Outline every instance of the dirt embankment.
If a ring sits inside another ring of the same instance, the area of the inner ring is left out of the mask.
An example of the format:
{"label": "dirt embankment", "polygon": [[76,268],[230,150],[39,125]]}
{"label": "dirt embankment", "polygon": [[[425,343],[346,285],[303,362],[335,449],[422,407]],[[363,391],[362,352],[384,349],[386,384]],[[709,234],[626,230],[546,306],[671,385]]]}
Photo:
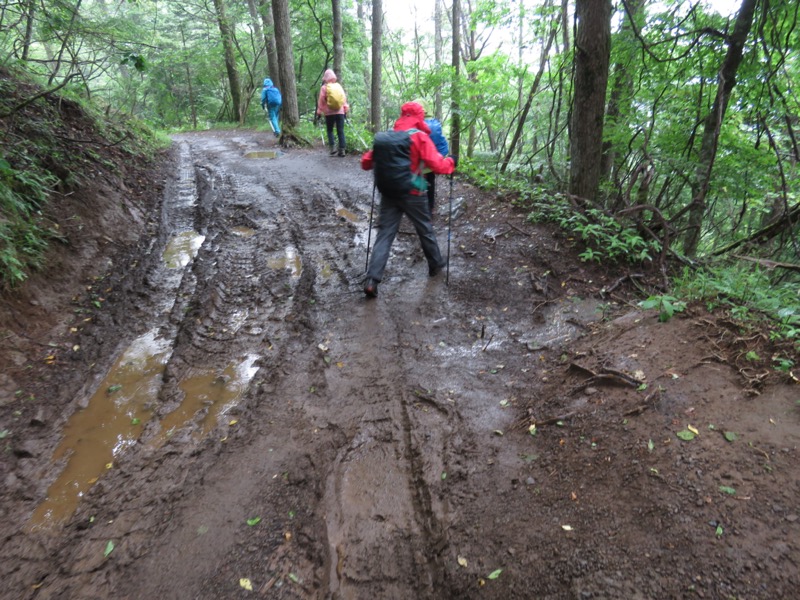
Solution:
{"label": "dirt embankment", "polygon": [[[248,131],[178,136],[158,209],[146,214],[123,241],[114,240],[96,253],[99,279],[43,301],[54,316],[29,344],[21,345],[41,307],[16,305],[3,351],[16,358],[7,387],[23,390],[0,406],[6,446],[1,520],[4,598],[680,598],[789,598],[798,586],[798,387],[759,364],[744,372],[736,359],[746,344],[731,327],[696,309],[665,323],[627,303],[624,288],[602,293],[623,275],[576,261],[572,242],[547,227],[532,225],[512,206],[456,180],[452,197],[456,218],[447,220],[450,186],[441,179],[436,232],[450,256],[450,272],[431,279],[411,226],[401,227],[378,298],[367,301],[361,292],[372,194],[371,180],[354,158],[297,150],[274,156],[273,139]],[[122,212],[111,220],[123,226],[129,219]]]}

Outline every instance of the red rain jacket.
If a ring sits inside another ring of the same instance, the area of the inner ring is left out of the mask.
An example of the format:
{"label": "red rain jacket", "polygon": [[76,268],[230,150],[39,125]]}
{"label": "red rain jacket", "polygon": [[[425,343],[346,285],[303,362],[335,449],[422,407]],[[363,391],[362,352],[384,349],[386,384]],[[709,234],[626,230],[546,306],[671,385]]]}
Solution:
{"label": "red rain jacket", "polygon": [[[410,151],[411,171],[416,174],[421,172],[420,161],[433,172],[439,174],[450,174],[456,169],[452,157],[445,158],[439,153],[429,136],[430,130],[428,126],[424,121],[424,109],[420,104],[413,102],[408,102],[401,107],[401,117],[396,121],[393,129],[397,131],[402,130],[416,129],[421,132],[411,135],[411,147]],[[361,160],[361,169],[368,170],[373,169],[372,150],[363,153]],[[415,190],[410,193],[416,195],[422,195],[426,193]]]}

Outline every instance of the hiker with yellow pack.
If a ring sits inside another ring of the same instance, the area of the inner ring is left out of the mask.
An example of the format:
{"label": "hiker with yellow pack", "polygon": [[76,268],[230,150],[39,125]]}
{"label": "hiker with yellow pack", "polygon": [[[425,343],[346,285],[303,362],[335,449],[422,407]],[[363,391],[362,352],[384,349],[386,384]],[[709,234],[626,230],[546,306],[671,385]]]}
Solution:
{"label": "hiker with yellow pack", "polygon": [[[331,156],[337,155],[341,157],[345,156],[345,141],[344,128],[345,118],[349,109],[345,92],[332,69],[327,69],[323,75],[323,80],[318,99],[317,112],[318,117],[324,115],[327,133],[328,147]],[[333,134],[335,126],[338,139],[338,151],[335,144]]]}

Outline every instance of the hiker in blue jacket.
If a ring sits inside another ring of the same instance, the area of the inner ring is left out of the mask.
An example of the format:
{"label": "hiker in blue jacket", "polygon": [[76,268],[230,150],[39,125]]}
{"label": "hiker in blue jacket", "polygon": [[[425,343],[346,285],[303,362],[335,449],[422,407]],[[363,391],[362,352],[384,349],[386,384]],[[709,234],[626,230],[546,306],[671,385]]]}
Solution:
{"label": "hiker in blue jacket", "polygon": [[[420,99],[414,101],[421,105],[425,112],[425,118],[424,122],[428,125],[430,132],[429,136],[434,143],[438,152],[444,157],[447,157],[449,153],[449,145],[443,133],[441,122],[430,114],[427,103]],[[426,168],[423,174],[428,184],[427,191],[427,196],[431,220],[434,218],[434,210],[436,190],[436,174],[431,170]]]}
{"label": "hiker in blue jacket", "polygon": [[263,88],[261,94],[261,103],[262,109],[267,110],[270,123],[276,137],[279,137],[281,133],[279,122],[279,114],[282,103],[282,97],[280,91],[273,84],[272,79],[264,78]]}

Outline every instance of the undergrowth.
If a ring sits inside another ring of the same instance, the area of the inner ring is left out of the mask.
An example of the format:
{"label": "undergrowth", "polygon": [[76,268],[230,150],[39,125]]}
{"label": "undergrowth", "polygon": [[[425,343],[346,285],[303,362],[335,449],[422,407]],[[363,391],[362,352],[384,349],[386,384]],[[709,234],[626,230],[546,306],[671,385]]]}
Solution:
{"label": "undergrowth", "polygon": [[[682,312],[689,301],[703,301],[709,310],[723,308],[745,326],[751,326],[768,330],[771,340],[788,349],[788,353],[772,356],[775,369],[787,371],[798,363],[796,356],[800,349],[800,282],[795,279],[777,281],[774,274],[754,266],[737,263],[731,266],[707,266],[699,269],[687,267],[672,281],[673,289],[667,294],[650,296],[640,303],[645,308],[658,309],[660,321],[669,320],[675,313]],[[651,260],[662,251],[659,241],[644,239],[633,225],[627,225],[596,209],[578,211],[565,198],[526,178],[504,175],[465,159],[460,167],[476,185],[485,189],[494,189],[511,198],[514,205],[527,212],[530,222],[554,222],[569,235],[580,239],[586,248],[578,255],[585,261],[635,264]]]}
{"label": "undergrowth", "polygon": [[[165,138],[152,133],[143,123],[123,117],[112,119],[106,117],[100,109],[64,88],[62,96],[51,95],[42,97],[21,109],[12,109],[41,91],[33,81],[20,79],[18,75],[3,71],[0,76],[0,114],[10,111],[0,124],[0,251],[0,287],[9,288],[20,284],[35,270],[43,267],[49,243],[60,237],[57,224],[47,220],[48,206],[58,192],[73,191],[81,182],[96,177],[98,169],[108,172],[119,171],[123,159],[134,155],[150,158],[166,143]],[[86,140],[78,144],[74,143],[75,131]]]}

